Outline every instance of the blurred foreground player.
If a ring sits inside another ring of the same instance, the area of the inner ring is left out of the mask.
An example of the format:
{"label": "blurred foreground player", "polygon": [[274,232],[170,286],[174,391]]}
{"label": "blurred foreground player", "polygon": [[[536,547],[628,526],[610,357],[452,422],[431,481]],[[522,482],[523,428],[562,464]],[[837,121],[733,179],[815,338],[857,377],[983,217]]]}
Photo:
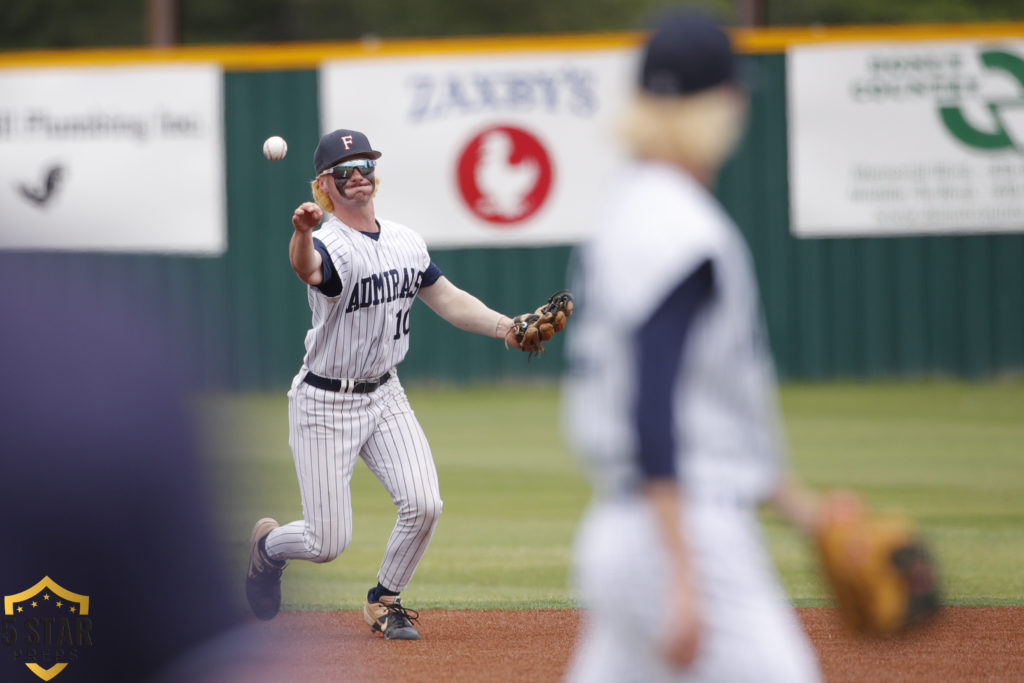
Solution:
{"label": "blurred foreground player", "polygon": [[178,349],[154,313],[132,312],[124,300],[95,286],[95,268],[74,254],[0,254],[0,517],[3,521],[4,552],[0,564],[0,596],[14,596],[34,587],[47,576],[65,591],[90,598],[88,616],[79,616],[76,606],[45,590],[6,614],[0,646],[0,681],[40,681],[27,663],[69,681],[256,682],[282,680],[271,661],[261,661],[261,645],[246,628],[224,571],[222,544],[208,499],[201,455]]}
{"label": "blurred foreground player", "polygon": [[574,577],[588,612],[567,676],[575,682],[746,681],[796,683],[821,679],[814,652],[778,580],[759,528],[758,504],[773,502],[786,520],[812,535],[823,505],[787,471],[776,404],[776,381],[749,253],[740,232],[711,193],[717,173],[741,136],[747,103],[737,79],[737,61],[727,36],[715,22],[699,13],[682,11],[666,15],[644,48],[639,86],[623,133],[634,159],[617,171],[594,236],[574,254],[572,288],[577,295],[577,323],[568,336],[570,369],[565,388],[566,433],[590,473],[596,496],[579,529],[574,554]]}

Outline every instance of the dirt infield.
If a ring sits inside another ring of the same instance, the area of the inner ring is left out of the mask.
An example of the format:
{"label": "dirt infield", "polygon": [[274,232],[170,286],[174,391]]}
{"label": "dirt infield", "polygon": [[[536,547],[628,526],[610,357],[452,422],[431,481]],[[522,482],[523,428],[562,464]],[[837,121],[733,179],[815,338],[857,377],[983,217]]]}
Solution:
{"label": "dirt infield", "polygon": [[[430,610],[421,616],[422,641],[392,643],[370,633],[359,611],[282,613],[271,622],[255,625],[272,645],[278,662],[293,681],[442,681],[533,682],[558,681],[565,669],[579,621],[579,612],[570,610],[463,611]],[[820,657],[825,678],[830,682],[859,681],[1024,681],[1024,607],[947,607],[936,624],[926,630],[893,641],[873,642],[854,638],[844,631],[832,609],[812,608],[797,610]]]}

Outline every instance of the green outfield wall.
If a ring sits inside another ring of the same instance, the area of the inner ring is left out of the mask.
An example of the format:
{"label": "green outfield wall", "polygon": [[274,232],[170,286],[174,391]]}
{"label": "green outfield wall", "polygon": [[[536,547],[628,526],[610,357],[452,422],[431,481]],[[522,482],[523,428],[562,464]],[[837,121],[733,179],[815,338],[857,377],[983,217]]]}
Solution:
{"label": "green outfield wall", "polygon": [[[738,155],[725,170],[718,193],[749,239],[761,284],[767,321],[780,372],[784,378],[821,379],[844,377],[947,375],[985,377],[1024,369],[1024,234],[853,239],[795,239],[788,229],[785,56],[768,51],[744,56],[756,72],[749,132]],[[308,197],[309,156],[319,136],[317,78],[315,68],[277,70],[230,70],[224,75],[229,248],[222,257],[87,255],[89,277],[102,286],[113,288],[169,321],[199,342],[189,351],[205,384],[212,389],[284,389],[300,364],[309,316],[304,287],[291,272],[287,258],[291,211]],[[563,369],[562,340],[555,339],[547,356],[528,362],[521,353],[504,351],[500,343],[458,332],[417,302],[413,315],[412,350],[402,368],[403,378],[445,383],[556,377]],[[530,308],[563,284],[570,246],[540,248],[436,249],[431,254],[450,279],[498,309],[514,314]],[[293,152],[283,161],[268,165],[258,152],[269,130],[288,139]],[[44,272],[59,273],[70,256],[38,253]]]}

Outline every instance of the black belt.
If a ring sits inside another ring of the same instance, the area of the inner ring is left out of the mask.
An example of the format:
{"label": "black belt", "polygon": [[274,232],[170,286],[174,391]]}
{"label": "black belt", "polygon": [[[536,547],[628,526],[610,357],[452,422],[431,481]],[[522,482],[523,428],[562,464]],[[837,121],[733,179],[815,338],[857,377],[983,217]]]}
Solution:
{"label": "black belt", "polygon": [[305,383],[317,388],[333,392],[352,393],[372,393],[391,378],[391,372],[389,371],[374,380],[331,379],[320,376],[308,371],[303,379]]}

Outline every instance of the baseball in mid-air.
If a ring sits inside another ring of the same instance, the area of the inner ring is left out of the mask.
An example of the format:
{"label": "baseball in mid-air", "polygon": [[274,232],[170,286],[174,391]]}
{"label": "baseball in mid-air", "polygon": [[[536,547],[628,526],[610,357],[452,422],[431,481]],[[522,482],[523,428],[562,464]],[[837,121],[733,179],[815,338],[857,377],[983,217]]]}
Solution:
{"label": "baseball in mid-air", "polygon": [[281,136],[271,136],[264,141],[263,146],[263,155],[269,160],[274,161],[283,159],[287,152],[287,143]]}

